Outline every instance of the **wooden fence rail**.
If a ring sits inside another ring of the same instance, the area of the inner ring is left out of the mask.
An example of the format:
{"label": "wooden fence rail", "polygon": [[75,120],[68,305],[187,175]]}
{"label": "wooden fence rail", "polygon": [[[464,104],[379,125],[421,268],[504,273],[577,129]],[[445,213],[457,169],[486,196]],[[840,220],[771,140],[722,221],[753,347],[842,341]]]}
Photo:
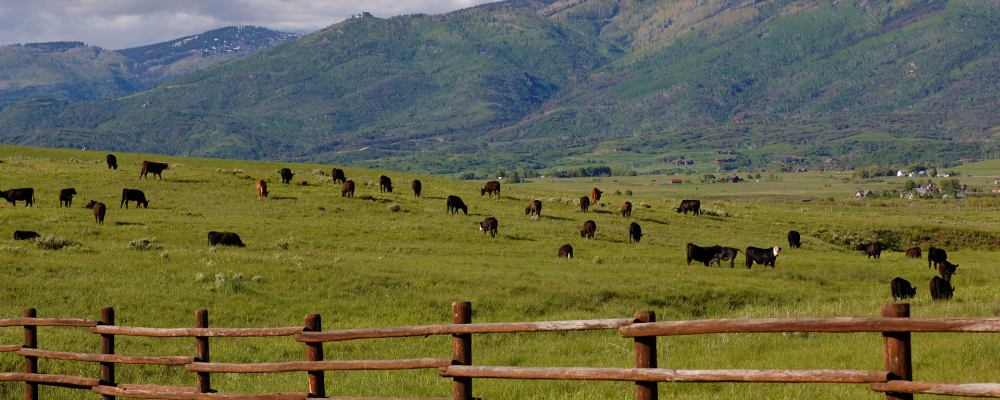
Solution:
{"label": "wooden fence rail", "polygon": [[[35,309],[26,309],[23,318],[0,319],[0,327],[24,327],[24,344],[0,345],[0,352],[14,353],[25,360],[24,372],[0,372],[0,381],[24,382],[26,400],[38,400],[38,384],[89,390],[103,399],[131,398],[193,400],[294,400],[312,398],[364,400],[391,400],[387,398],[326,397],[324,371],[437,369],[439,376],[452,379],[452,396],[434,399],[473,400],[473,379],[520,379],[636,382],[636,400],[658,400],[657,384],[669,382],[736,382],[869,384],[870,391],[885,393],[886,399],[912,399],[914,393],[974,397],[1000,397],[1000,383],[950,383],[912,382],[911,332],[963,332],[1000,333],[1000,318],[909,318],[909,303],[885,303],[881,318],[720,319],[657,322],[654,312],[638,311],[633,318],[566,321],[498,323],[472,323],[471,303],[458,301],[452,305],[452,324],[322,331],[320,314],[308,314],[302,327],[238,328],[210,328],[207,310],[196,310],[194,328],[158,328],[115,326],[113,308],[102,308],[100,320],[61,318],[36,318]],[[679,370],[657,368],[656,336],[722,333],[765,333],[769,332],[882,332],[884,371],[815,369],[809,370]],[[635,368],[473,366],[473,334],[586,331],[590,330],[617,330],[621,337],[635,340]],[[361,339],[384,339],[430,335],[452,335],[451,359],[431,358],[380,360],[323,360],[323,342]],[[213,337],[291,337],[305,346],[305,360],[264,363],[211,363],[209,340]],[[211,374],[299,373],[306,372],[306,392],[293,392],[254,394],[220,393],[211,389]],[[115,364],[183,366],[186,371],[197,374],[197,387],[186,387],[116,383]],[[148,356],[115,354],[115,336],[170,337],[194,337],[194,356]],[[51,327],[88,328],[91,333],[100,336],[100,354],[55,351],[37,348],[38,326]],[[100,363],[100,378],[46,374],[38,373],[38,359],[50,359]]]}

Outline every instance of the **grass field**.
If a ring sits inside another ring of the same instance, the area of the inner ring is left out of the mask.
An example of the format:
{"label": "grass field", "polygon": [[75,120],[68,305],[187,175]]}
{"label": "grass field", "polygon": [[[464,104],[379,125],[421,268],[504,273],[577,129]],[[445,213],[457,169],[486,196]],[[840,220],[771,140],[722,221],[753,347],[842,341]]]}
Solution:
{"label": "grass field", "polygon": [[[477,196],[482,183],[346,168],[347,177],[357,182],[356,199],[342,199],[325,166],[118,154],[119,170],[107,170],[102,152],[0,147],[0,189],[34,187],[37,203],[31,208],[0,203],[0,269],[4,276],[0,316],[19,317],[23,308],[36,307],[40,317],[98,318],[100,307],[115,307],[120,326],[193,327],[195,309],[208,308],[212,327],[297,326],[308,313],[322,313],[324,329],[449,323],[452,301],[472,301],[474,322],[529,321],[631,317],[636,310],[654,310],[659,320],[731,317],[878,316],[881,304],[891,300],[888,281],[897,276],[910,280],[919,291],[911,303],[913,316],[994,316],[1000,292],[995,266],[998,215],[987,207],[956,209],[947,201],[795,202],[794,198],[850,198],[856,186],[822,174],[780,174],[781,181],[706,185],[652,185],[651,177],[557,180],[503,186],[501,199]],[[825,368],[882,369],[880,334],[708,335],[659,339],[659,366],[665,368]],[[633,362],[632,343],[613,332],[485,335],[474,337],[473,362],[480,365],[629,367]],[[914,334],[914,380],[953,382],[999,382],[1000,339],[987,334]],[[452,383],[431,370],[395,372],[327,372],[328,396],[450,396]],[[881,399],[863,385],[713,384],[660,384],[664,398],[822,398]],[[632,383],[475,380],[474,395],[489,399],[635,398]],[[948,249],[949,260],[959,265],[954,300],[931,302],[927,282],[935,275],[922,260],[905,259],[900,251],[885,252],[880,260],[869,260],[849,244],[875,237],[899,245],[934,245]],[[791,228],[803,233],[803,248],[782,250],[775,269],[751,268],[711,268],[686,264],[682,247],[689,242],[703,245],[787,247],[786,234]],[[450,337],[349,341],[325,345],[326,359],[450,357]],[[304,359],[304,346],[288,338],[269,339],[212,339],[213,362],[278,362]],[[213,387],[219,391],[247,393],[306,390],[305,373],[265,375],[213,375]],[[81,328],[39,328],[40,348],[97,353],[99,339]],[[118,354],[194,355],[193,339],[118,338]],[[118,366],[119,382],[194,385],[195,376],[177,367]],[[61,250],[40,250],[30,243],[10,240],[14,229],[62,236],[72,243]],[[40,360],[41,372],[98,377],[98,365]],[[638,204],[631,217],[647,234],[639,244],[627,243],[627,220],[614,212],[626,198]],[[606,191],[603,203],[584,215],[563,199],[577,199],[596,185]],[[205,235],[212,230],[238,232],[246,248],[209,248]],[[150,201],[149,209],[114,208],[123,187],[143,190]],[[703,206],[725,216],[691,216],[673,212],[680,198],[704,198]],[[142,160],[170,162],[163,180],[136,180]],[[41,398],[92,399],[90,392],[43,386]],[[458,194],[470,206],[469,215],[446,215],[444,197]],[[92,211],[82,206],[92,199],[108,204],[105,225],[96,226]],[[499,218],[499,236],[491,240],[474,225],[488,216]],[[596,240],[581,239],[575,228],[590,218],[598,224]],[[58,190],[73,187],[79,192],[71,208],[58,208]],[[8,352],[0,355],[2,371],[21,371],[22,359]],[[522,210],[533,197],[544,201],[543,218],[529,218]],[[23,384],[0,383],[1,398],[23,398]],[[0,328],[0,344],[21,343],[21,328]],[[378,175],[394,177],[395,194],[378,193]],[[258,201],[254,181],[270,180],[271,198]],[[291,185],[281,185],[275,170],[286,167],[298,172]],[[574,246],[576,259],[556,259],[556,250],[565,243]],[[414,198],[408,183],[418,177],[423,183],[423,198]],[[150,250],[130,249],[130,242],[154,238]],[[987,180],[991,167],[980,166],[974,179]],[[633,189],[631,198],[611,193]],[[870,185],[892,185],[889,179]]]}

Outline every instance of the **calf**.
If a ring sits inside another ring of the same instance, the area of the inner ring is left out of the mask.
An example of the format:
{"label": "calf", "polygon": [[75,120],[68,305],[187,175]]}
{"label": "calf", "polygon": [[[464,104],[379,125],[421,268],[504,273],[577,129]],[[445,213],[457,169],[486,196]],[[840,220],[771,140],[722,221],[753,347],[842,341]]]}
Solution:
{"label": "calf", "polygon": [[578,227],[581,237],[585,237],[589,239],[593,239],[596,231],[596,223],[591,220],[587,220],[582,227]]}
{"label": "calf", "polygon": [[245,245],[237,234],[230,232],[218,232],[212,231],[208,233],[208,240],[209,246],[214,246],[218,245],[229,246],[245,247]]}
{"label": "calf", "polygon": [[709,265],[716,263],[721,269],[721,261],[730,261],[731,268],[734,268],[735,262],[735,258],[737,254],[743,252],[738,249],[729,247],[722,247],[720,251],[714,255],[710,261],[709,260]]}
{"label": "calf", "polygon": [[8,201],[14,206],[16,206],[16,201],[25,201],[25,207],[29,206],[33,206],[34,200],[34,192],[33,188],[24,188],[20,189],[13,189],[5,191],[0,191],[0,197]]}
{"label": "calf", "polygon": [[120,208],[124,205],[125,208],[128,209],[128,201],[135,201],[137,204],[137,209],[141,203],[145,208],[148,208],[148,201],[145,197],[143,192],[139,190],[133,189],[123,189],[121,200]]}
{"label": "calf", "polygon": [[282,168],[279,172],[279,174],[281,178],[282,183],[286,184],[290,183],[294,175],[290,169],[288,168]]}
{"label": "calf", "polygon": [[354,198],[355,183],[351,180],[348,180],[343,183],[342,190],[342,197]]}
{"label": "calf", "polygon": [[62,189],[59,194],[60,208],[65,204],[66,207],[70,207],[72,202],[73,196],[77,194],[74,188],[67,189]]}
{"label": "calf", "polygon": [[899,277],[897,277],[892,280],[890,284],[892,296],[894,301],[898,299],[902,299],[913,298],[915,295],[916,289],[911,286],[910,282]]}
{"label": "calf", "polygon": [[625,217],[630,218],[632,209],[632,203],[627,201],[625,201],[621,206],[620,210],[623,217]]}
{"label": "calf", "polygon": [[381,175],[379,178],[380,192],[385,192],[392,193],[393,188],[392,185],[392,181],[388,176]]}
{"label": "calf", "polygon": [[462,199],[456,196],[450,195],[446,198],[447,212],[449,212],[453,215],[457,213],[460,209],[467,215],[468,208],[462,200]]}
{"label": "calf", "polygon": [[879,260],[881,252],[882,248],[881,249],[881,244],[876,242],[876,243],[863,244],[859,244],[856,248],[856,250],[865,252],[869,261],[872,256]]}
{"label": "calf", "polygon": [[533,200],[525,210],[525,214],[528,215],[534,214],[540,217],[540,213],[542,208],[542,203],[538,200]]}
{"label": "calf", "polygon": [[334,183],[341,182],[341,183],[346,182],[346,178],[343,170],[338,168],[333,168],[331,174]]}
{"label": "calf", "polygon": [[629,226],[629,233],[630,243],[633,241],[637,243],[640,242],[641,237],[643,236],[641,228],[639,224],[632,222]]}
{"label": "calf", "polygon": [[692,211],[696,216],[700,214],[700,200],[682,200],[681,204],[677,209],[678,214],[682,212],[686,215],[688,211]]}
{"label": "calf", "polygon": [[562,246],[561,246],[558,251],[558,258],[563,258],[572,259],[573,257],[573,249],[571,245],[567,244]]}
{"label": "calf", "polygon": [[258,199],[263,199],[267,198],[268,193],[267,186],[266,182],[262,180],[258,180],[256,184],[256,186],[258,193]]}
{"label": "calf", "polygon": [[481,191],[481,196],[488,193],[492,197],[495,193],[499,198],[500,187],[500,183],[497,181],[489,181]]}
{"label": "calf", "polygon": [[799,248],[801,247],[800,236],[799,232],[795,231],[790,231],[787,236],[788,236],[789,247],[792,248]]}
{"label": "calf", "polygon": [[117,160],[115,156],[109,153],[106,157],[106,162],[108,166],[109,169],[113,169],[117,170],[118,164],[117,165]]}
{"label": "calf", "polygon": [[779,246],[774,246],[773,248],[767,249],[752,247],[748,247],[745,249],[746,261],[746,266],[749,270],[754,263],[766,266],[771,265],[773,270],[775,267],[775,262],[780,250]]}
{"label": "calf", "polygon": [[493,217],[488,217],[482,222],[478,223],[480,230],[491,235],[494,239],[497,233],[498,223],[497,219]]}
{"label": "calf", "polygon": [[916,258],[918,259],[922,257],[922,255],[920,247],[915,247],[907,250],[905,254],[906,258]]}
{"label": "calf", "polygon": [[169,165],[166,163],[160,163],[147,161],[143,161],[139,178],[140,180],[145,177],[147,177],[147,173],[152,173],[155,177],[159,177],[162,181],[162,174],[161,176],[163,170],[169,169]]}
{"label": "calf", "polygon": [[104,220],[106,213],[106,207],[104,203],[98,202],[91,200],[86,207],[92,208],[94,213],[95,219],[97,224],[103,225]]}
{"label": "calf", "polygon": [[943,279],[935,276],[930,282],[930,291],[932,299],[936,301],[939,300],[947,300],[952,298],[954,290],[949,281]]}
{"label": "calf", "polygon": [[593,204],[598,204],[601,198],[601,196],[603,192],[597,188],[592,188],[591,193],[591,197],[593,201]]}
{"label": "calf", "polygon": [[590,205],[590,201],[588,197],[584,196],[580,198],[579,203],[580,208],[582,212],[586,213],[588,210]]}
{"label": "calf", "polygon": [[421,182],[418,180],[414,180],[411,184],[411,186],[415,195],[415,197],[420,197],[422,186]]}
{"label": "calf", "polygon": [[928,251],[928,268],[931,268],[932,261],[934,263],[934,267],[938,269],[939,264],[947,260],[947,254],[945,250],[932,247],[930,247]]}
{"label": "calf", "polygon": [[953,274],[956,272],[957,264],[953,264],[947,261],[942,261],[938,266],[939,273],[943,279],[949,282]]}
{"label": "calf", "polygon": [[722,246],[701,247],[688,242],[686,247],[687,263],[690,267],[692,260],[704,263],[705,266],[709,266],[709,262],[715,254],[721,253]]}
{"label": "calf", "polygon": [[40,237],[38,233],[31,231],[15,231],[13,236],[13,240],[27,240],[34,239]]}

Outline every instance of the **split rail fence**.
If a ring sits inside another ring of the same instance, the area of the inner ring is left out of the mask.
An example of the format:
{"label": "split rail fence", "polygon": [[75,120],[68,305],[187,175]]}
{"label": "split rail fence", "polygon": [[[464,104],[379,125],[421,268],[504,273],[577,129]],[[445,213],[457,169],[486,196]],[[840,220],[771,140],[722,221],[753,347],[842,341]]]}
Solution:
{"label": "split rail fence", "polygon": [[[634,318],[520,323],[471,323],[471,303],[458,301],[452,305],[452,324],[322,331],[320,314],[309,314],[302,327],[254,328],[210,328],[207,310],[197,310],[195,328],[155,328],[115,326],[113,308],[102,308],[100,320],[57,318],[37,318],[35,309],[25,309],[23,318],[0,319],[0,327],[22,326],[24,330],[24,345],[0,345],[0,352],[12,352],[24,357],[25,372],[0,372],[0,381],[25,381],[26,400],[37,400],[39,384],[89,390],[107,400],[117,397],[155,399],[200,400],[230,399],[251,400],[285,400],[315,398],[342,399],[375,399],[371,398],[326,397],[323,371],[437,369],[440,376],[452,379],[453,395],[437,399],[472,400],[472,379],[515,379],[629,381],[635,382],[637,400],[658,399],[657,384],[663,382],[868,383],[872,391],[885,393],[887,399],[913,399],[913,393],[975,397],[1000,397],[1000,383],[946,383],[912,382],[910,332],[1000,332],[1000,318],[909,318],[909,303],[887,303],[882,306],[882,318],[718,319],[656,322],[654,312],[639,311]],[[882,332],[885,370],[679,370],[657,368],[656,337],[663,336],[728,333],[778,333],[783,332]],[[636,368],[525,367],[472,365],[472,334],[584,331],[617,329],[622,337],[634,339]],[[429,358],[385,360],[324,360],[323,343],[359,339],[380,339],[423,336],[452,335],[452,359]],[[209,339],[213,337],[273,337],[290,336],[305,346],[305,361],[245,364],[210,362]],[[308,391],[259,394],[219,393],[211,389],[211,374],[228,373],[247,374],[305,372]],[[197,387],[184,387],[118,383],[115,379],[115,364],[175,365],[197,374]],[[195,356],[153,357],[115,354],[115,336],[172,337],[194,337]],[[100,337],[100,354],[75,353],[37,349],[39,326],[84,327]],[[53,359],[100,363],[100,378],[38,373],[38,359]]]}

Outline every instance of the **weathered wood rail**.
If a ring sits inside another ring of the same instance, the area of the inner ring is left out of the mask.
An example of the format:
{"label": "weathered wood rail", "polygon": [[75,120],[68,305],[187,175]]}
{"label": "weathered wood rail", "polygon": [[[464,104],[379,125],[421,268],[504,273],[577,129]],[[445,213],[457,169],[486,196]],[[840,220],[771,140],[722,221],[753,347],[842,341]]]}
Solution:
{"label": "weathered wood rail", "polygon": [[[957,332],[1000,333],[1000,318],[909,318],[909,303],[885,303],[881,318],[841,318],[719,319],[657,322],[653,311],[640,311],[632,318],[566,321],[498,323],[471,323],[471,303],[457,302],[452,305],[452,324],[322,331],[319,314],[308,314],[302,327],[242,328],[209,328],[207,310],[196,310],[195,328],[158,328],[115,326],[113,308],[101,309],[101,320],[62,318],[37,318],[34,308],[25,310],[23,318],[0,319],[0,327],[24,327],[24,343],[0,345],[0,353],[13,353],[25,359],[25,372],[0,372],[0,381],[25,382],[25,399],[38,400],[38,385],[46,385],[88,390],[106,400],[128,398],[195,400],[293,400],[318,398],[352,400],[391,400],[387,398],[326,396],[324,371],[437,369],[439,376],[452,379],[452,396],[432,399],[473,400],[473,379],[519,379],[635,382],[637,400],[658,400],[657,384],[671,382],[740,382],[868,384],[873,392],[885,393],[886,399],[913,399],[913,393],[973,397],[1000,397],[1000,383],[950,383],[912,382],[911,332]],[[882,332],[884,371],[819,369],[803,370],[679,370],[657,368],[656,337],[665,336],[722,333],[772,333],[777,332]],[[477,366],[472,361],[472,335],[479,334],[617,330],[621,337],[635,341],[635,368]],[[450,334],[452,338],[452,357],[385,360],[323,360],[323,343],[359,339],[382,339]],[[243,338],[254,337],[291,337],[305,346],[305,360],[247,364],[210,362],[209,341],[213,337]],[[306,372],[306,391],[256,394],[220,393],[211,389],[211,374],[299,373]],[[197,375],[197,387],[185,387],[115,383],[115,364],[132,364],[180,366]],[[163,338],[189,337],[195,340],[194,356],[147,356],[115,354],[115,336],[133,336]],[[84,327],[100,338],[100,354],[54,351],[37,348],[37,327]],[[100,363],[100,378],[47,374],[38,373],[38,359],[49,359]]]}

